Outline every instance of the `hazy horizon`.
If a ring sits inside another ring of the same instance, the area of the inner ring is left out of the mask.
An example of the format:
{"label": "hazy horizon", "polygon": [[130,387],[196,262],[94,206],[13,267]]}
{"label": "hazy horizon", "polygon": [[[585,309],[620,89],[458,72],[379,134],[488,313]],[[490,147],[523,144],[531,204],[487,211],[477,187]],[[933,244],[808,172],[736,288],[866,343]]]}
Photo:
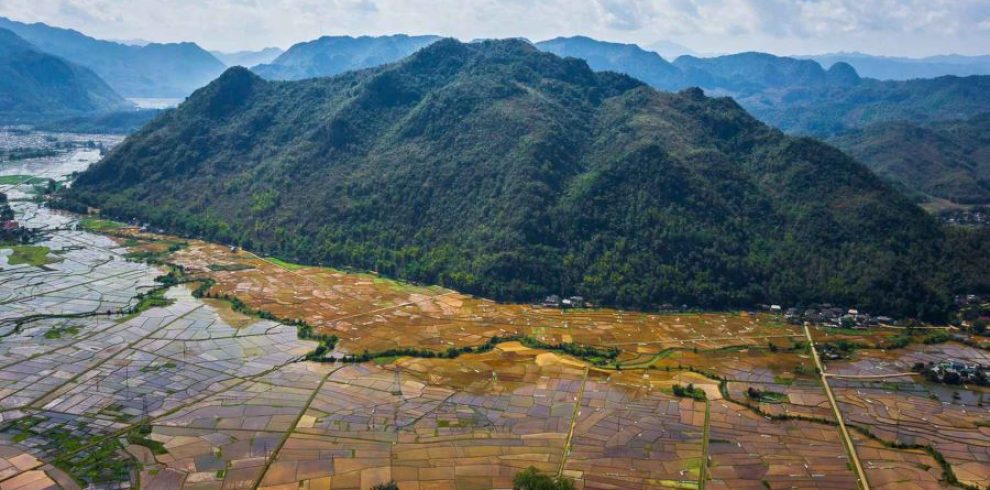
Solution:
{"label": "hazy horizon", "polygon": [[446,0],[427,2],[420,0],[280,0],[265,2],[257,0],[220,0],[216,2],[143,0],[5,0],[0,6],[0,15],[22,22],[37,22],[74,29],[100,39],[163,42],[193,41],[207,49],[228,52],[288,46],[325,35],[433,34],[461,39],[521,37],[536,41],[562,36],[584,35],[602,40],[637,44],[651,50],[660,42],[674,42],[701,54],[760,51],[783,55],[806,55],[837,52],[860,52],[874,55],[920,57],[942,54],[982,55],[990,53],[990,2],[974,0],[947,1],[883,0],[869,3],[850,0],[812,0],[797,2],[774,0],[547,0],[532,2],[521,0]]}

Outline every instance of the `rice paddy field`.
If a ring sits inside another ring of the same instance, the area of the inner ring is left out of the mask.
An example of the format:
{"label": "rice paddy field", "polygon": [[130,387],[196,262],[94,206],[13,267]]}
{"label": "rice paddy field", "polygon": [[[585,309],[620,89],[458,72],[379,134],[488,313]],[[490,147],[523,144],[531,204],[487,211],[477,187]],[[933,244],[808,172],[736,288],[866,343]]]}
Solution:
{"label": "rice paddy field", "polygon": [[[843,330],[793,325],[778,315],[751,312],[657,313],[595,308],[566,310],[519,304],[502,304],[434,286],[408,284],[374,275],[296,264],[216,244],[143,232],[136,226],[54,212],[27,198],[12,203],[22,224],[51,230],[29,251],[0,248],[0,490],[61,488],[236,489],[366,489],[393,479],[402,490],[508,489],[517,473],[529,467],[573,481],[577,489],[982,489],[990,485],[990,394],[982,386],[937,384],[914,372],[915,365],[951,360],[989,365],[990,352],[949,338],[925,344],[927,334],[945,326],[929,326],[910,332],[894,328]],[[65,168],[84,166],[97,155],[80,151],[66,156]],[[824,348],[842,342],[855,346],[838,358],[820,359]],[[19,181],[0,187],[14,197],[30,190]],[[30,163],[8,171],[24,174]]]}

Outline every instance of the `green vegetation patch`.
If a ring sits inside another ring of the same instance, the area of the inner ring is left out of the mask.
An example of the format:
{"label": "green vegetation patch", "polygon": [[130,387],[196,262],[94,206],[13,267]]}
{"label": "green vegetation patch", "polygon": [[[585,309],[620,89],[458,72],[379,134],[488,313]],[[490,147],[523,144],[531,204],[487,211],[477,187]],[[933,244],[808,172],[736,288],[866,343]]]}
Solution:
{"label": "green vegetation patch", "polygon": [[173,253],[188,247],[188,243],[184,242],[163,242],[169,244],[168,248],[163,250],[144,250],[132,252],[125,254],[125,258],[130,261],[137,262],[146,262],[144,263],[163,265],[165,259]]}
{"label": "green vegetation patch", "polygon": [[278,266],[291,271],[294,271],[306,268],[308,266],[293,263],[289,262],[273,257],[267,257],[266,260]]}
{"label": "green vegetation patch", "polygon": [[51,340],[55,340],[60,339],[64,336],[74,336],[79,333],[80,327],[76,325],[63,326],[53,327],[44,333],[44,338]]}
{"label": "green vegetation patch", "polygon": [[535,349],[539,349],[562,352],[589,362],[598,366],[603,366],[615,361],[621,351],[613,347],[599,347],[569,343],[565,343],[553,344],[541,341],[529,336],[520,339],[520,342],[527,347]]}
{"label": "green vegetation patch", "polygon": [[575,488],[573,482],[567,479],[560,479],[552,477],[531,466],[525,470],[516,474],[513,479],[513,488],[521,490],[572,490]]}
{"label": "green vegetation patch", "polygon": [[38,267],[54,262],[58,260],[49,257],[50,249],[44,246],[11,246],[13,252],[8,258],[8,264],[13,265],[26,264]]}
{"label": "green vegetation patch", "polygon": [[83,486],[98,484],[105,485],[112,482],[129,482],[132,471],[137,470],[137,463],[123,452],[121,446],[116,438],[87,432],[87,424],[78,424],[74,427],[66,424],[56,425],[47,424],[48,418],[32,415],[15,421],[2,430],[6,433],[13,434],[12,441],[19,442],[29,439],[38,440],[40,448],[53,454],[52,464],[67,473],[75,480]]}
{"label": "green vegetation patch", "polygon": [[167,450],[162,443],[149,438],[148,437],[152,431],[152,426],[144,424],[128,433],[127,438],[129,443],[146,447],[156,455],[162,455],[167,454]]}
{"label": "green vegetation patch", "polygon": [[211,271],[218,272],[224,271],[233,272],[254,269],[254,267],[246,264],[235,263],[229,264],[215,264],[209,264],[208,267]]}
{"label": "green vegetation patch", "polygon": [[84,229],[95,231],[112,230],[122,228],[126,226],[125,224],[111,220],[95,218],[85,218],[79,221],[79,226]]}
{"label": "green vegetation patch", "polygon": [[47,183],[47,179],[29,175],[6,175],[4,176],[0,176],[0,185],[38,185]]}
{"label": "green vegetation patch", "polygon": [[783,403],[789,401],[788,395],[784,393],[776,392],[768,390],[761,390],[753,387],[749,387],[746,393],[747,397],[755,401],[763,403]]}
{"label": "green vegetation patch", "polygon": [[688,384],[686,387],[679,384],[674,384],[671,391],[674,396],[678,397],[691,398],[697,401],[702,401],[706,400],[706,393],[701,389],[696,387],[692,384]]}
{"label": "green vegetation patch", "polygon": [[140,293],[134,297],[138,298],[138,303],[128,312],[132,315],[139,314],[151,308],[168,306],[174,303],[174,300],[164,297],[168,286],[164,286],[152,290],[146,293]]}

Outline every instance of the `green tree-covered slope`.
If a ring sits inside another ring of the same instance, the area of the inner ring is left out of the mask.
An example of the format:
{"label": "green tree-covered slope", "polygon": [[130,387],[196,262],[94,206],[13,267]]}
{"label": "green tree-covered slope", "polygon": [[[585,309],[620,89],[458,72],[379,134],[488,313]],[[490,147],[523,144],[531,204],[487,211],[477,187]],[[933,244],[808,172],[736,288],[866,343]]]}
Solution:
{"label": "green tree-covered slope", "polygon": [[924,126],[905,122],[881,123],[831,139],[831,141],[898,187],[913,195],[923,198],[929,196],[964,204],[990,204],[990,115],[985,114],[967,120],[939,122]]}
{"label": "green tree-covered slope", "polygon": [[291,260],[367,268],[410,279],[434,282],[500,299],[528,300],[552,293],[578,294],[605,304],[646,308],[669,301],[713,308],[770,301],[787,303],[827,301],[896,314],[938,316],[948,307],[951,287],[967,287],[947,263],[949,240],[930,217],[845,154],[814,140],[789,137],[755,120],[729,98],[708,98],[698,90],[664,94],[626,76],[592,71],[584,62],[543,53],[522,41],[492,41],[470,45],[444,39],[398,63],[334,77],[290,82],[267,82],[243,68],[234,68],[136,133],[78,178],[65,198],[66,206],[92,205],[118,217],[137,217],[175,231],[236,244]]}

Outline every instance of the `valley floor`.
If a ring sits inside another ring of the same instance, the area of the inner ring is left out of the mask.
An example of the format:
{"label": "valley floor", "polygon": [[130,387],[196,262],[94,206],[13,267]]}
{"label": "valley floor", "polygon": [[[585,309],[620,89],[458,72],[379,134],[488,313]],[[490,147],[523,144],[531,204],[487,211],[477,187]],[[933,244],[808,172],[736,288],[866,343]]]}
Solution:
{"label": "valley floor", "polygon": [[[41,263],[12,263],[13,247],[0,250],[0,490],[56,488],[359,489],[394,479],[403,490],[511,488],[513,475],[530,466],[575,480],[578,489],[727,488],[986,488],[990,475],[990,389],[936,384],[911,371],[913,364],[951,360],[990,366],[990,351],[954,342],[924,344],[919,336],[902,349],[875,349],[906,333],[888,328],[849,332],[790,325],[777,315],[745,313],[657,314],[600,309],[564,310],[496,303],[436,287],[416,286],[365,274],[296,265],[215,244],[166,236],[52,211],[34,202],[31,184],[0,184],[12,200],[20,225],[51,229],[36,246],[48,250]],[[0,175],[32,175],[59,179],[99,157],[92,150],[76,149],[57,157],[0,166]],[[846,357],[826,361],[820,377],[808,337],[820,349],[843,340],[859,344]],[[848,442],[838,423],[837,412],[848,427]]]}

